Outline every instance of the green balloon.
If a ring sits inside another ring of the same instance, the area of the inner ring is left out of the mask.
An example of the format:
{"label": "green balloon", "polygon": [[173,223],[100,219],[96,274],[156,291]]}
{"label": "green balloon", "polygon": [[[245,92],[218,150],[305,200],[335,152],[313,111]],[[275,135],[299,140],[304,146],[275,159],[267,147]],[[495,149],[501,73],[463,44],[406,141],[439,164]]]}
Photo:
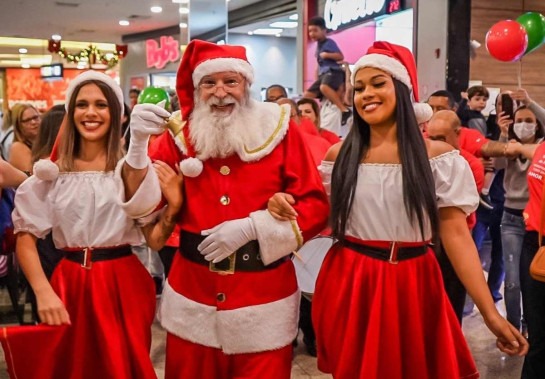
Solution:
{"label": "green balloon", "polygon": [[545,18],[542,14],[535,12],[528,12],[516,18],[516,21],[524,27],[528,36],[528,45],[526,50],[525,55],[535,50],[541,46],[545,41]]}
{"label": "green balloon", "polygon": [[166,110],[170,108],[170,97],[168,93],[165,89],[157,87],[148,87],[143,89],[139,95],[137,100],[138,104],[156,104],[164,100],[167,101],[164,106]]}

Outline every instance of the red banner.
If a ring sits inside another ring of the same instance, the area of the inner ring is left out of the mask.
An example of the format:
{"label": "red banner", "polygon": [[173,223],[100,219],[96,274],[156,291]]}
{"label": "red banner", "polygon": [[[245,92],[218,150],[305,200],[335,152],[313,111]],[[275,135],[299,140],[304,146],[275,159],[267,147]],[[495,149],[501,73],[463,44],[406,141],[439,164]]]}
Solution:
{"label": "red banner", "polygon": [[82,72],[82,70],[72,69],[65,69],[63,79],[45,80],[41,78],[40,69],[30,69],[6,68],[7,94],[7,98],[10,109],[14,104],[23,102],[32,104],[41,111],[45,111],[57,104],[64,104],[67,87],[70,81]]}

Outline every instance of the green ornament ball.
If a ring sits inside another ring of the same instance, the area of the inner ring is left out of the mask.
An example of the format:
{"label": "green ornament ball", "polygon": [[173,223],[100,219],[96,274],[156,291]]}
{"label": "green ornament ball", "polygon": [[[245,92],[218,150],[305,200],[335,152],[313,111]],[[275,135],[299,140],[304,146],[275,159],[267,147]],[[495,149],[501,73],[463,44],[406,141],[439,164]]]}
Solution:
{"label": "green ornament ball", "polygon": [[166,101],[164,108],[169,110],[170,106],[170,97],[168,93],[165,89],[157,87],[148,87],[143,89],[139,95],[137,100],[138,104],[157,104],[164,100]]}

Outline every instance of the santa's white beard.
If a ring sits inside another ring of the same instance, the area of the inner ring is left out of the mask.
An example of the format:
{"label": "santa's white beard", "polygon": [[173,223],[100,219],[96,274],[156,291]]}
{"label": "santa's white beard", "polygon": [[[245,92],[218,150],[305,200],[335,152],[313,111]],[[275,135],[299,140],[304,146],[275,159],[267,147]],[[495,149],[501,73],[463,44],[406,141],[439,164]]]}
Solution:
{"label": "santa's white beard", "polygon": [[[233,96],[228,95],[220,101],[218,98],[212,97],[205,103],[197,95],[195,99],[195,105],[190,120],[190,137],[197,154],[197,158],[204,160],[211,158],[224,158],[242,150],[244,143],[244,136],[252,125],[247,124],[252,113],[252,102],[247,98],[243,99],[239,104]],[[211,112],[211,106],[215,105],[234,104],[234,108],[230,114],[226,115],[219,112]]]}

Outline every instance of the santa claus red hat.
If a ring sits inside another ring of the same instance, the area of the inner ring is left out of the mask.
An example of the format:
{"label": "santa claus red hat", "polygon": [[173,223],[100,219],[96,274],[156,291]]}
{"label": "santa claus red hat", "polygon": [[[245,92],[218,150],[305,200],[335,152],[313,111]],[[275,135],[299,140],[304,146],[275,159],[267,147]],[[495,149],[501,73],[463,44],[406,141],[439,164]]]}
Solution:
{"label": "santa claus red hat", "polygon": [[182,116],[182,120],[188,120],[194,107],[194,92],[203,77],[211,74],[226,71],[237,72],[244,76],[249,83],[253,83],[254,77],[254,72],[246,56],[246,50],[244,46],[226,45],[220,45],[200,40],[193,40],[188,45],[183,56],[177,73],[176,84],[176,89],[180,104]]}
{"label": "santa claus red hat", "polygon": [[[246,54],[246,50],[243,46],[227,45],[220,45],[200,40],[193,40],[188,44],[183,56],[177,73],[176,84],[176,89],[179,100],[181,110],[182,120],[189,120],[191,114],[194,108],[194,98],[195,90],[204,76],[220,72],[235,72],[239,73],[245,77],[249,84],[253,83],[254,77],[254,72],[252,67],[248,61]],[[191,142],[188,126],[182,129],[186,150],[186,154],[190,158],[183,160],[180,164],[183,175],[193,177],[198,176],[202,171],[202,162],[195,158],[196,154]]]}
{"label": "santa claus red hat", "polygon": [[357,71],[365,67],[371,67],[379,69],[388,73],[407,86],[412,93],[414,103],[413,106],[418,124],[428,121],[432,116],[433,112],[430,106],[424,103],[419,103],[417,73],[416,64],[412,52],[405,47],[387,42],[383,41],[376,41],[368,50],[366,54],[357,61],[354,66],[351,77],[351,83],[354,84],[355,75]]}

